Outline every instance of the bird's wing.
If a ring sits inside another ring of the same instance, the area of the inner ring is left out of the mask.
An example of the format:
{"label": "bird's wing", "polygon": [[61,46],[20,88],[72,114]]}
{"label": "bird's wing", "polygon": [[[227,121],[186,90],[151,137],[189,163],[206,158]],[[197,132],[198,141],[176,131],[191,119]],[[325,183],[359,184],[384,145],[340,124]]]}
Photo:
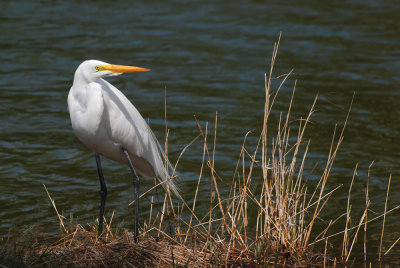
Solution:
{"label": "bird's wing", "polygon": [[110,137],[114,142],[119,144],[133,154],[142,157],[147,157],[147,148],[152,148],[152,137],[151,132],[147,124],[139,112],[127,98],[116,88],[103,79],[100,83],[102,87],[104,103],[107,114],[105,114],[109,121],[109,132]]}
{"label": "bird's wing", "polygon": [[108,118],[109,124],[110,137],[114,142],[119,144],[129,152],[133,157],[137,164],[143,164],[142,171],[149,168],[145,165],[150,163],[153,173],[143,172],[146,176],[157,177],[164,187],[168,185],[171,190],[178,194],[177,188],[171,179],[168,173],[164,163],[167,163],[169,170],[173,170],[171,164],[167,161],[163,151],[155,136],[146,122],[139,112],[134,106],[126,97],[126,96],[115,87],[101,78],[99,82],[103,90],[103,97],[105,109],[104,116]]}

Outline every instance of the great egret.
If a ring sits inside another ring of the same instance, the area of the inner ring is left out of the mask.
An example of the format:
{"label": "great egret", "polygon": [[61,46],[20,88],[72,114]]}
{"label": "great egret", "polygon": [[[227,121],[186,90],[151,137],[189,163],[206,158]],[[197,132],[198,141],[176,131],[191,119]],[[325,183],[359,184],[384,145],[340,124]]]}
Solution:
{"label": "great egret", "polygon": [[68,105],[73,131],[80,141],[95,152],[95,156],[100,184],[100,194],[101,198],[98,233],[101,234],[103,226],[104,209],[107,194],[107,190],[101,167],[100,155],[129,165],[133,178],[135,201],[135,216],[134,237],[137,242],[138,231],[139,179],[135,171],[146,177],[157,177],[163,184],[167,184],[171,190],[177,193],[176,188],[168,173],[164,163],[170,164],[165,159],[165,155],[149,126],[131,102],[115,87],[103,79],[103,77],[114,76],[130,72],[146,72],[148,69],[133,66],[113,65],[97,60],[87,60],[80,64],[75,73],[74,80],[68,96]]}

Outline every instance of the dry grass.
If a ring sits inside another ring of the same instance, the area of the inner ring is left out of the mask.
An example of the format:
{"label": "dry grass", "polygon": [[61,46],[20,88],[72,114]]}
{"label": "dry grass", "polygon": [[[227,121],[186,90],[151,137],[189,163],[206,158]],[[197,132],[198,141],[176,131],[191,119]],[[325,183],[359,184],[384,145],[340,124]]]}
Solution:
{"label": "dry grass", "polygon": [[[162,208],[158,208],[151,202],[150,217],[143,223],[138,244],[134,244],[132,234],[126,230],[120,234],[120,229],[112,227],[112,217],[106,227],[102,235],[98,238],[95,224],[84,228],[79,225],[67,229],[53,202],[62,227],[62,238],[55,242],[40,243],[37,238],[29,251],[19,251],[15,246],[0,252],[1,260],[8,260],[10,256],[18,256],[22,263],[31,267],[44,265],[63,266],[98,267],[104,266],[149,267],[251,267],[268,266],[319,267],[344,265],[349,264],[360,230],[364,230],[364,266],[368,266],[366,255],[367,240],[366,235],[368,223],[383,218],[382,233],[383,238],[386,215],[399,207],[387,209],[388,188],[384,214],[368,220],[368,214],[370,203],[367,184],[365,210],[358,220],[352,219],[351,192],[357,166],[348,193],[348,201],[346,211],[342,216],[331,220],[320,233],[316,233],[315,226],[321,213],[331,196],[341,185],[327,192],[326,186],[338,150],[343,140],[343,136],[350,110],[342,127],[335,127],[330,148],[325,167],[315,188],[310,190],[303,177],[310,142],[303,137],[313,114],[317,98],[312,103],[309,113],[303,119],[292,121],[290,117],[295,86],[287,113],[280,116],[276,133],[270,133],[269,124],[272,108],[281,88],[292,72],[280,77],[281,82],[277,89],[271,89],[274,65],[279,45],[279,40],[275,45],[269,74],[265,75],[265,96],[264,119],[261,127],[262,131],[255,150],[249,152],[247,144],[249,133],[245,136],[228,194],[223,194],[218,187],[220,179],[215,169],[215,153],[218,117],[216,113],[212,145],[209,148],[208,133],[208,125],[202,126],[197,120],[197,124],[203,143],[203,159],[195,192],[190,205],[183,200],[175,201],[168,191],[164,194]],[[196,212],[200,185],[205,182],[203,176],[208,168],[210,175],[210,197],[208,213]],[[341,255],[333,258],[328,249],[329,239],[342,235]],[[330,229],[341,217],[345,220],[344,231],[328,235]],[[399,240],[398,238],[385,253],[380,245],[379,258],[384,258]],[[315,245],[319,245],[319,251],[314,250]],[[291,137],[294,128],[295,136]]]}

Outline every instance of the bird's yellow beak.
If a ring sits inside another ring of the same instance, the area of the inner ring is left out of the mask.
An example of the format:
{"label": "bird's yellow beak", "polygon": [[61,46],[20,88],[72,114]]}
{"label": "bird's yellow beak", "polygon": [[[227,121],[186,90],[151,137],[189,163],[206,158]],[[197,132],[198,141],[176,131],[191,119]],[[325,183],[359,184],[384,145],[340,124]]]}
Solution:
{"label": "bird's yellow beak", "polygon": [[101,65],[96,67],[97,71],[102,71],[106,70],[110,71],[114,73],[121,73],[138,72],[146,72],[151,70],[149,69],[133,66],[115,65],[111,65],[111,64],[109,65]]}

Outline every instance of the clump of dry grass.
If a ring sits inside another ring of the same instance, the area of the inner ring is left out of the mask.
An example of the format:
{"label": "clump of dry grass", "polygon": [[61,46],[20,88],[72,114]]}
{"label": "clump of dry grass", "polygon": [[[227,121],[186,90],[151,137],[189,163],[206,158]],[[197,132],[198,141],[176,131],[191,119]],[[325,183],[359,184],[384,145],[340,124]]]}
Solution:
{"label": "clump of dry grass", "polygon": [[[51,197],[49,196],[60,220],[60,227],[63,233],[62,238],[52,243],[37,244],[30,254],[21,255],[24,264],[93,267],[103,266],[152,267],[255,267],[272,265],[303,267],[313,265],[320,266],[348,264],[360,230],[364,229],[364,266],[367,267],[366,248],[367,223],[383,217],[382,238],[386,214],[400,206],[388,210],[386,201],[384,214],[369,220],[368,215],[370,203],[367,184],[366,193],[366,207],[359,220],[352,220],[351,205],[351,191],[356,171],[349,189],[347,209],[343,215],[330,221],[320,234],[315,233],[315,225],[329,198],[340,186],[328,191],[326,186],[338,150],[343,140],[348,114],[342,127],[335,127],[325,167],[315,188],[310,190],[303,177],[309,145],[304,135],[314,111],[317,98],[312,103],[309,113],[294,126],[290,116],[295,88],[286,114],[280,116],[276,132],[271,134],[269,125],[272,108],[281,88],[292,72],[282,76],[278,89],[272,90],[273,70],[279,44],[279,40],[275,45],[269,73],[265,77],[265,103],[261,134],[255,149],[250,152],[247,145],[248,133],[244,138],[230,189],[227,194],[220,192],[219,177],[215,169],[215,153],[218,117],[215,118],[214,137],[211,148],[208,139],[208,126],[202,126],[197,120],[197,124],[203,143],[203,160],[195,193],[190,205],[182,199],[177,202],[168,191],[164,195],[162,207],[158,208],[151,202],[150,217],[143,223],[138,243],[134,243],[133,236],[130,232],[112,228],[112,216],[102,235],[98,237],[95,225],[81,226],[66,228]],[[207,213],[197,211],[199,190],[207,168],[210,174],[210,196],[209,209]],[[327,250],[328,240],[339,235],[343,236],[341,255],[335,258]],[[345,218],[344,231],[328,235],[328,231],[341,217]],[[399,240],[398,238],[384,254],[380,245],[379,258],[385,256]],[[314,251],[315,244],[320,244],[320,251]],[[6,256],[8,251],[3,251],[0,255]],[[297,132],[292,139],[293,128]],[[357,222],[352,227],[351,222]]]}
{"label": "clump of dry grass", "polygon": [[[317,218],[330,196],[337,188],[326,193],[325,188],[336,154],[343,139],[345,124],[340,131],[335,130],[325,169],[316,188],[310,193],[302,177],[309,146],[309,142],[304,142],[304,134],[314,110],[317,99],[316,97],[307,116],[303,119],[298,120],[296,137],[291,139],[291,124],[290,115],[295,88],[286,115],[281,115],[276,132],[273,136],[271,145],[268,137],[271,136],[268,126],[273,105],[281,88],[291,73],[281,76],[281,83],[273,94],[271,87],[272,74],[278,49],[279,41],[275,46],[269,75],[265,76],[265,97],[264,119],[262,123],[262,131],[256,149],[252,152],[248,151],[246,142],[249,132],[245,137],[228,196],[223,198],[218,186],[218,176],[214,168],[217,122],[217,115],[215,119],[213,148],[209,148],[207,140],[207,130],[197,123],[204,145],[203,163],[192,206],[184,205],[176,210],[170,201],[168,213],[172,213],[174,218],[179,220],[174,223],[175,241],[192,248],[200,248],[214,252],[209,261],[214,265],[229,266],[235,264],[260,265],[277,264],[308,265],[315,262],[317,255],[313,253],[309,242]],[[209,212],[205,215],[199,216],[194,212],[200,183],[202,178],[203,166],[208,166],[211,174],[211,195]],[[185,220],[184,211],[188,211],[190,216],[189,220]],[[325,238],[326,229],[319,237]],[[166,232],[157,228],[158,232]],[[256,216],[250,216],[254,211]]]}
{"label": "clump of dry grass", "polygon": [[188,261],[198,267],[203,267],[205,263],[201,255],[204,252],[196,252],[196,254],[191,250],[178,244],[156,238],[141,239],[138,243],[134,243],[134,238],[132,233],[126,231],[121,235],[117,237],[110,232],[106,232],[107,238],[99,238],[96,234],[95,228],[84,228],[78,225],[74,231],[65,236],[50,247],[40,249],[41,254],[47,251],[51,256],[49,263],[60,266],[101,267],[113,267],[122,265],[130,267],[172,267],[175,265],[184,266]]}

